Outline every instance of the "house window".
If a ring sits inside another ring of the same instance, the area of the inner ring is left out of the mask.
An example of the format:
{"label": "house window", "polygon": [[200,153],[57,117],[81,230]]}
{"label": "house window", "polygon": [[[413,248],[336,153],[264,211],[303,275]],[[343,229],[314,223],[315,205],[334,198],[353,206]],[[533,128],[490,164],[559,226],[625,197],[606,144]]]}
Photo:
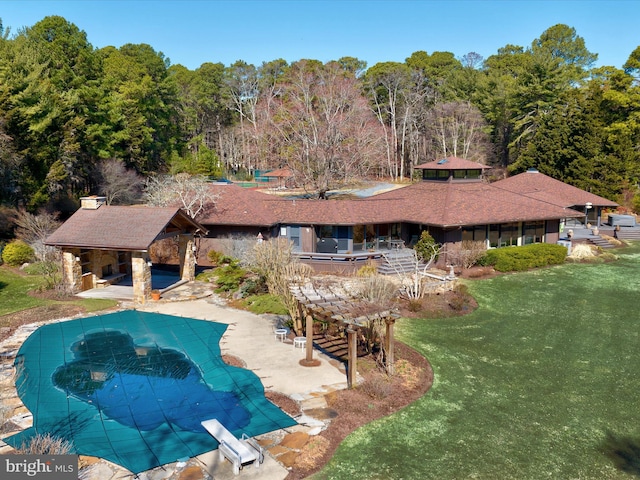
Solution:
{"label": "house window", "polygon": [[524,245],[536,243],[540,243],[543,241],[544,227],[544,221],[536,221],[534,222],[528,222],[523,225],[523,241]]}
{"label": "house window", "polygon": [[496,224],[493,224],[489,226],[489,244],[491,248],[495,248],[499,247],[500,243],[500,226]]}
{"label": "house window", "polygon": [[500,237],[499,246],[502,247],[510,246],[514,246],[518,245],[518,223],[508,223],[500,226]]}
{"label": "house window", "polygon": [[287,237],[292,243],[293,247],[293,251],[300,251],[300,245],[301,247],[300,238],[300,232],[301,226],[287,226]]}
{"label": "house window", "polygon": [[333,238],[335,237],[334,232],[334,227],[325,225],[323,226],[318,227],[317,234],[318,238]]}
{"label": "house window", "polygon": [[486,241],[487,235],[487,229],[486,225],[475,225],[477,226],[464,227],[462,233],[462,241]]}

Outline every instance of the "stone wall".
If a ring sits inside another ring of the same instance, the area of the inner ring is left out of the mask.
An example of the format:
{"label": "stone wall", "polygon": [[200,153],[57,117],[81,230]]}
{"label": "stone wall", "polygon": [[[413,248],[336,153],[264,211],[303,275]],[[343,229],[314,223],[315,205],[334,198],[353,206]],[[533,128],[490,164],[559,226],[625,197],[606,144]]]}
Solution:
{"label": "stone wall", "polygon": [[144,304],[150,298],[152,286],[151,278],[150,258],[147,252],[133,252],[131,260],[133,287],[133,299],[135,303]]}

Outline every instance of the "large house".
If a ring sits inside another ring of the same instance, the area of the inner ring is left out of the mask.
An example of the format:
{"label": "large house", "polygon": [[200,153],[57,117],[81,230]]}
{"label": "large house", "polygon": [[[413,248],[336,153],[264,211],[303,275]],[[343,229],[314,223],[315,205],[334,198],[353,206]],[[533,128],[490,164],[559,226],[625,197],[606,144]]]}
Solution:
{"label": "large house", "polygon": [[484,181],[485,165],[454,157],[449,157],[417,166],[423,173],[421,182],[367,198],[351,200],[331,200],[287,199],[230,184],[211,186],[220,195],[214,210],[197,220],[210,231],[203,250],[216,247],[215,238],[243,235],[263,238],[286,237],[292,242],[294,251],[304,260],[312,263],[318,268],[373,257],[399,246],[412,246],[425,229],[443,247],[442,263],[446,262],[446,250],[465,240],[482,241],[489,248],[544,242],[555,243],[560,240],[565,220],[572,219],[587,220],[599,223],[602,210],[617,207],[616,203],[553,179],[534,170],[492,183]]}
{"label": "large house", "polygon": [[358,268],[362,261],[371,260],[383,263],[383,258],[405,246],[412,247],[426,229],[443,248],[438,261],[446,265],[453,247],[466,240],[484,242],[486,249],[543,242],[555,243],[561,240],[564,221],[575,220],[599,224],[602,210],[616,208],[616,203],[555,180],[536,171],[530,171],[490,184],[482,178],[487,166],[454,157],[419,165],[423,173],[421,182],[366,198],[350,200],[316,200],[281,197],[229,183],[211,184],[218,197],[215,207],[195,221],[177,208],[119,207],[104,205],[104,197],[84,197],[80,209],[47,239],[47,244],[61,248],[63,252],[63,271],[66,284],[74,291],[90,289],[117,282],[125,276],[132,276],[135,301],[143,302],[149,297],[151,289],[151,246],[164,239],[175,238],[181,279],[186,282],[194,278],[196,255],[200,264],[205,264],[209,249],[219,249],[222,239],[242,237],[261,239],[284,237],[292,242],[294,253],[317,270],[349,272]]}

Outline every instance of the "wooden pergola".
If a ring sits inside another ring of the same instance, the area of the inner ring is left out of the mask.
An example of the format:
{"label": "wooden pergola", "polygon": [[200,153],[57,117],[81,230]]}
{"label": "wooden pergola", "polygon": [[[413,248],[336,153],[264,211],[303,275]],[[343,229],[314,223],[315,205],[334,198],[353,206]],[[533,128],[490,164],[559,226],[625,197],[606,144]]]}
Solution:
{"label": "wooden pergola", "polygon": [[369,328],[376,322],[384,321],[386,327],[386,331],[384,340],[385,366],[387,373],[394,374],[394,325],[396,320],[400,315],[389,309],[366,301],[328,291],[319,290],[314,287],[292,286],[290,290],[297,302],[301,317],[305,319],[306,355],[304,362],[309,365],[313,365],[313,323],[314,319],[332,323],[338,323],[346,328],[348,349],[347,374],[348,388],[352,388],[355,383],[357,368],[357,332],[359,328]]}

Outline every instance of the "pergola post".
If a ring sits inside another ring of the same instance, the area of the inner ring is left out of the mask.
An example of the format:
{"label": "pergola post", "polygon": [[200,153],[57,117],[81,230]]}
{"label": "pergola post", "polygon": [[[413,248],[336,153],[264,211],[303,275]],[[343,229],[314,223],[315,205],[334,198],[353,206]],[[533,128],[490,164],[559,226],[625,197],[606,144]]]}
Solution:
{"label": "pergola post", "polygon": [[306,362],[311,362],[313,359],[313,318],[311,314],[307,312],[306,319]]}
{"label": "pergola post", "polygon": [[386,369],[388,374],[391,375],[395,374],[394,367],[394,361],[395,363],[394,354],[394,329],[395,319],[391,318],[385,318],[386,328],[385,344],[386,358]]}
{"label": "pergola post", "polygon": [[357,342],[356,331],[350,326],[347,327],[348,343],[348,354],[347,377],[347,383],[348,389],[352,389],[355,385],[355,381],[357,373]]}

